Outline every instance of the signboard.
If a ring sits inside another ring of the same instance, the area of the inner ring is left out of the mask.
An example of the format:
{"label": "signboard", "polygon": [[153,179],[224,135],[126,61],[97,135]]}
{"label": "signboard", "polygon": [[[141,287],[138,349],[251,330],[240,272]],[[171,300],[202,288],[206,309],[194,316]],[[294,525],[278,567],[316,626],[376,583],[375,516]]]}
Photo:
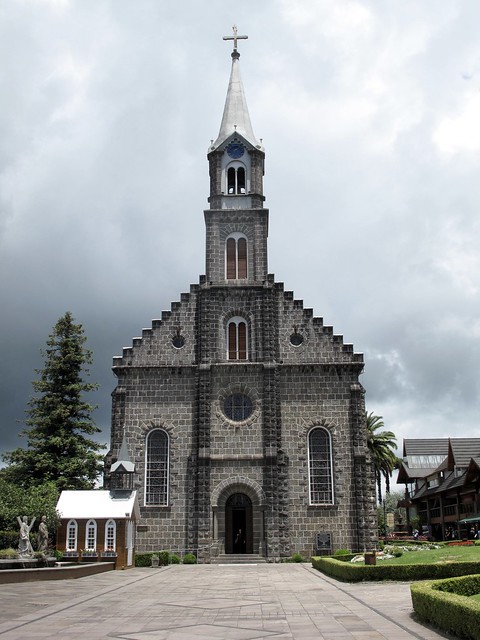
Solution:
{"label": "signboard", "polygon": [[394,527],[394,514],[390,512],[386,514],[387,527],[392,528]]}
{"label": "signboard", "polygon": [[317,551],[331,551],[332,547],[332,536],[330,532],[316,533],[316,547]]}

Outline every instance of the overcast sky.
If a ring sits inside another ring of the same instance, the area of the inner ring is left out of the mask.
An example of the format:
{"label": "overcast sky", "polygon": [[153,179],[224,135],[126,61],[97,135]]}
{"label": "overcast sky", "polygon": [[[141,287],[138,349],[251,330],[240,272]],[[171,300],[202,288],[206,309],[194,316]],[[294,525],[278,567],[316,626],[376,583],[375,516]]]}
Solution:
{"label": "overcast sky", "polygon": [[89,399],[100,406],[94,414],[104,442],[109,440],[110,395],[115,386],[111,360],[189,288],[205,270],[203,214],[209,189],[207,146],[218,134],[230,70],[231,43],[222,42],[234,23],[250,38],[239,43],[241,71],[254,130],[266,148],[265,191],[270,212],[269,271],[359,352],[365,353],[366,409],[382,416],[401,444],[403,437],[479,437],[480,391],[480,3],[476,0],[207,0],[4,0],[0,5],[0,289],[1,313],[0,406],[1,450],[9,450],[26,442],[17,438],[45,343],[57,319],[69,309],[83,326],[95,358],[90,377],[102,387]]}

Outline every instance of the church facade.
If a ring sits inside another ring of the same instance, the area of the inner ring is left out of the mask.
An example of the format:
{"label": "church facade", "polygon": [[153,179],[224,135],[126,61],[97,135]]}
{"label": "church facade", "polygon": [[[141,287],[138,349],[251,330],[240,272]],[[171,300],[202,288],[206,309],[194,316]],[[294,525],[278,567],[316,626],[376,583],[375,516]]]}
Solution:
{"label": "church facade", "polygon": [[127,484],[138,491],[140,508],[136,545],[138,551],[192,551],[203,557],[237,553],[259,554],[271,562],[298,552],[305,557],[342,548],[361,550],[373,547],[376,535],[375,488],[373,470],[366,443],[364,391],[359,381],[364,359],[337,335],[267,272],[268,209],[264,208],[263,182],[265,150],[253,133],[239,67],[239,55],[235,37],[230,78],[219,135],[208,149],[210,181],[209,207],[204,213],[206,229],[206,273],[138,338],[112,364],[118,383],[113,393],[111,447],[105,463],[105,488],[123,485],[114,470],[129,471]]}

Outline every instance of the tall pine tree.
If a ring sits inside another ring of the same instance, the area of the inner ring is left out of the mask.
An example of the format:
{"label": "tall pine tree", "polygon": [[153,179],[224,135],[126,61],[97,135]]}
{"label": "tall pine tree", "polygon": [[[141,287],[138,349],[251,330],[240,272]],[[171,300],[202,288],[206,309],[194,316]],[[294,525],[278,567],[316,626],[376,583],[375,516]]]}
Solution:
{"label": "tall pine tree", "polygon": [[95,408],[83,400],[83,394],[98,388],[96,384],[84,381],[89,374],[88,365],[92,364],[92,352],[84,347],[86,338],[81,324],[75,324],[71,313],[67,312],[57,322],[47,342],[47,348],[42,353],[45,368],[36,370],[40,378],[32,383],[36,395],[30,400],[26,423],[30,427],[21,432],[28,440],[28,448],[19,448],[3,456],[9,466],[5,471],[8,478],[25,487],[49,481],[54,482],[59,490],[68,489],[88,489],[93,487],[101,469],[102,456],[98,452],[104,447],[88,436],[101,432],[91,419],[91,413]]}

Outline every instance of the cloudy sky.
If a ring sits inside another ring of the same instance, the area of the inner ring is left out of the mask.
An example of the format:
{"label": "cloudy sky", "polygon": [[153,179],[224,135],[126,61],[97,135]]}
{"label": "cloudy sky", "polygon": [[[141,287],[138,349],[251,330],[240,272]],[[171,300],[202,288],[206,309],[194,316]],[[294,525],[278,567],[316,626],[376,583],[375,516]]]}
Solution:
{"label": "cloudy sky", "polygon": [[231,44],[222,40],[235,22],[250,39],[239,43],[241,70],[254,130],[266,147],[265,191],[270,212],[269,271],[358,351],[365,354],[366,409],[382,416],[401,444],[404,437],[479,436],[480,420],[480,3],[476,0],[242,0],[176,0],[4,0],[0,6],[0,327],[1,331],[0,448],[5,451],[24,443],[18,436],[44,344],[57,319],[68,309],[83,326],[95,356],[90,378],[102,385],[91,401],[100,405],[94,415],[105,443],[109,432],[112,359],[204,273],[204,220],[209,185],[206,150],[219,128],[229,75]]}

